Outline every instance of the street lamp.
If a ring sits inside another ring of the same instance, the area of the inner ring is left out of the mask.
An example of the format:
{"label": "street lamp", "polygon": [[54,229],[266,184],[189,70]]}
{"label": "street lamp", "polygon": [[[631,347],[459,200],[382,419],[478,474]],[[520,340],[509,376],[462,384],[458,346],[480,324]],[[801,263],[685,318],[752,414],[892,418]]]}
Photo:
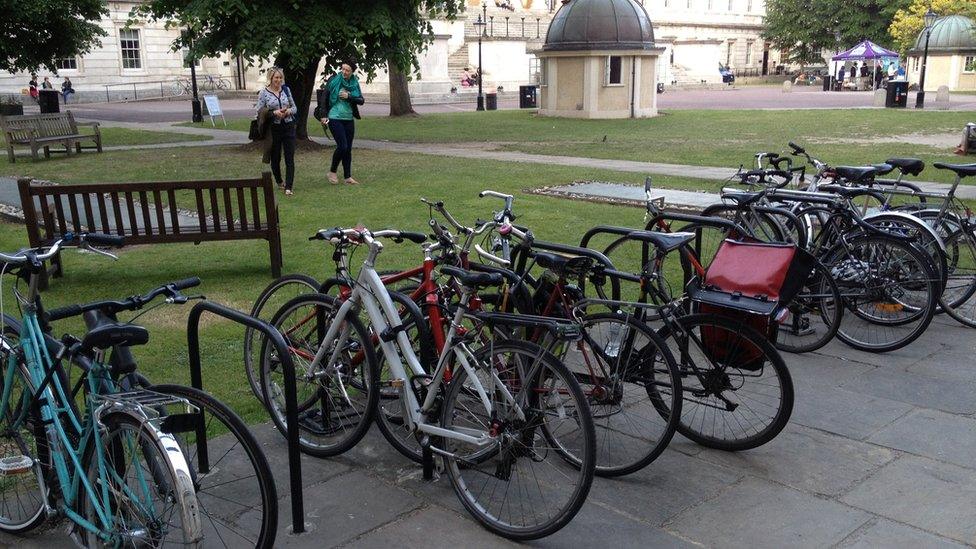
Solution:
{"label": "street lamp", "polygon": [[476,111],[485,111],[485,104],[483,91],[482,52],[482,40],[487,24],[487,20],[486,11],[487,7],[485,3],[482,3],[483,13],[478,15],[478,19],[474,24],[478,32],[478,89],[477,104]]}
{"label": "street lamp", "polygon": [[919,82],[919,90],[916,96],[916,103],[915,108],[920,109],[924,108],[925,92],[925,80],[927,64],[927,60],[929,45],[929,41],[932,29],[938,16],[930,7],[923,17],[925,28],[925,44],[922,65]]}
{"label": "street lamp", "polygon": [[[195,67],[195,58],[189,53],[184,61],[189,63],[191,75],[192,98],[191,103],[192,115],[191,120],[195,123],[203,122],[202,108],[198,94],[198,90]],[[188,42],[188,50],[192,51],[192,36],[191,32],[188,28],[185,32],[186,41]]]}

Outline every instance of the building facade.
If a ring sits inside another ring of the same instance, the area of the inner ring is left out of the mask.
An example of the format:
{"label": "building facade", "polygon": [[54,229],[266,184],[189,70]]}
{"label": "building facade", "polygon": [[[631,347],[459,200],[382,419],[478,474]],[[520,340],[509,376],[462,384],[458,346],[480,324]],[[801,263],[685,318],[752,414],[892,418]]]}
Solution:
{"label": "building facade", "polygon": [[[562,0],[467,0],[466,12],[456,21],[433,20],[434,39],[419,56],[420,71],[410,81],[411,94],[435,96],[474,91],[462,84],[463,69],[475,70],[480,62],[486,87],[512,89],[525,83],[539,83],[542,74],[536,52],[542,49],[550,23]],[[720,84],[719,64],[730,67],[740,75],[773,72],[780,59],[778,53],[769,49],[760,36],[765,9],[764,0],[627,0],[641,4],[655,24],[655,45],[664,49],[657,63],[657,81],[666,85]],[[107,34],[99,46],[86,55],[61,60],[57,77],[46,71],[38,71],[38,77],[51,76],[56,89],[65,75],[71,78],[79,101],[127,100],[182,94],[190,71],[182,53],[170,50],[179,31],[160,22],[138,21],[128,28],[129,14],[137,2],[109,0],[109,15],[100,22]],[[263,67],[227,55],[197,61],[198,82],[205,91],[220,85],[232,89],[258,89],[262,84]],[[27,88],[29,75],[0,73],[0,93],[18,94]],[[382,72],[363,88],[368,93],[387,93],[389,80]],[[479,15],[485,23],[478,25]]]}
{"label": "building facade", "polygon": [[[976,24],[969,18],[959,15],[940,17],[934,24],[929,39],[929,46],[925,82],[925,91],[935,91],[944,84],[951,91],[976,91]],[[922,60],[925,46],[925,32],[918,37],[915,45],[908,53],[908,76],[910,82],[916,84],[920,81]]]}

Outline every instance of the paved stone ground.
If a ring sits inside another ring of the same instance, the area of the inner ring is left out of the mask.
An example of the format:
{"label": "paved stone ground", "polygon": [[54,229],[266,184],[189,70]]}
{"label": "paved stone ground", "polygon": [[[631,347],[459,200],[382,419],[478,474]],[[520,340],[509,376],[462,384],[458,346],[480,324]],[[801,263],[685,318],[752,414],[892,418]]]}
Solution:
{"label": "paved stone ground", "polygon": [[[790,424],[778,438],[759,449],[735,454],[704,449],[678,436],[661,458],[635,474],[618,479],[596,479],[584,508],[565,529],[546,539],[526,545],[544,547],[952,547],[976,544],[976,382],[972,375],[976,341],[972,332],[941,316],[921,339],[903,350],[881,356],[857,352],[835,342],[819,353],[786,356],[796,389],[796,403]],[[286,455],[282,437],[265,423],[254,427],[275,472],[281,502],[278,547],[511,547],[510,543],[483,530],[465,514],[446,479],[423,482],[419,468],[397,455],[373,427],[363,442],[342,457],[326,460],[303,457],[305,508],[309,533],[291,536]],[[0,547],[68,547],[60,528],[25,539],[0,535]]]}

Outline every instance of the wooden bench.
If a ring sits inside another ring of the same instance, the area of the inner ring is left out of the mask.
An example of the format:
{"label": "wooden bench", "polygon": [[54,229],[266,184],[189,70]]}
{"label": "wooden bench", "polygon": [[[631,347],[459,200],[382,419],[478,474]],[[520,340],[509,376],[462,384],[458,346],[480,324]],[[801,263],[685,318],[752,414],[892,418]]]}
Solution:
{"label": "wooden bench", "polygon": [[[270,173],[265,172],[261,178],[202,181],[184,181],[63,185],[38,184],[27,178],[18,179],[18,184],[30,245],[36,247],[51,243],[58,236],[68,232],[96,232],[124,236],[126,245],[133,245],[263,239],[269,242],[272,275],[281,276],[282,257],[275,190]],[[60,256],[52,260],[51,274],[59,278],[63,272]],[[46,275],[41,283],[46,285]]]}
{"label": "wooden bench", "polygon": [[[29,146],[33,160],[38,160],[38,150],[43,149],[46,158],[50,158],[51,144],[62,143],[66,150],[54,152],[64,152],[70,155],[88,148],[102,152],[101,136],[98,122],[75,122],[72,112],[63,113],[10,116],[0,116],[0,127],[6,140],[8,159],[11,163],[16,161],[14,145]],[[79,131],[79,126],[91,127],[94,132],[84,134]],[[92,141],[94,145],[82,146],[82,142]]]}

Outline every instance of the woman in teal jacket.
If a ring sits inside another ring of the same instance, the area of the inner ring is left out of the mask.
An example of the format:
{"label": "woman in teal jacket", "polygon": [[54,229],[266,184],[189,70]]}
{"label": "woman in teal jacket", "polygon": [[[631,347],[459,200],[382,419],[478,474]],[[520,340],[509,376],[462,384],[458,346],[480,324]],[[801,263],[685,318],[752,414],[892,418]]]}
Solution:
{"label": "woman in teal jacket", "polygon": [[353,73],[356,69],[356,64],[350,60],[341,65],[341,72],[330,77],[326,84],[324,92],[319,95],[319,112],[326,115],[320,119],[322,124],[327,125],[336,143],[328,179],[333,184],[338,184],[337,167],[342,164],[344,181],[348,184],[359,184],[351,175],[351,149],[355,131],[354,119],[359,118],[358,106],[364,103],[358,79]]}

